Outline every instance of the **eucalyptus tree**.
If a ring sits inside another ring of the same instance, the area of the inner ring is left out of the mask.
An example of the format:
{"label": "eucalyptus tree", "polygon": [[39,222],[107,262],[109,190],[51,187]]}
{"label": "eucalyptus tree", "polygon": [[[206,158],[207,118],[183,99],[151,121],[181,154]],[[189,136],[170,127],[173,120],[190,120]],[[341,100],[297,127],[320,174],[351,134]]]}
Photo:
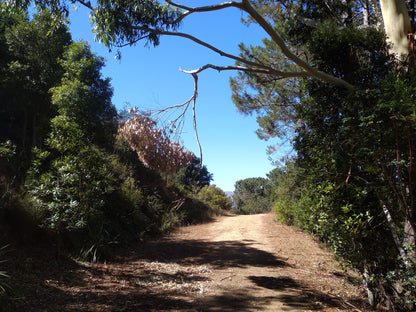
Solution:
{"label": "eucalyptus tree", "polygon": [[[377,13],[365,23],[356,6],[331,8],[316,6],[312,0],[302,6],[295,2],[291,8],[292,16],[285,15],[283,11],[273,10],[276,20],[281,22],[280,31],[286,35],[285,39],[307,56],[310,62],[325,72],[330,72],[356,86],[352,92],[317,80],[304,79],[287,82],[249,73],[240,73],[232,82],[235,102],[242,111],[262,113],[262,132],[267,136],[281,135],[287,124],[292,132],[297,153],[297,180],[301,182],[294,198],[280,194],[275,203],[281,219],[293,222],[319,236],[351,264],[362,272],[366,282],[370,303],[385,301],[390,309],[414,309],[414,264],[414,193],[413,144],[414,130],[413,100],[414,80],[412,59],[403,60],[403,55],[389,56],[383,33],[370,25],[377,24]],[[242,54],[258,59],[269,59],[263,47],[242,47]],[[298,86],[297,90],[286,88],[290,83]],[[291,91],[292,100],[288,100],[287,94]],[[286,200],[298,202],[288,204]]]}

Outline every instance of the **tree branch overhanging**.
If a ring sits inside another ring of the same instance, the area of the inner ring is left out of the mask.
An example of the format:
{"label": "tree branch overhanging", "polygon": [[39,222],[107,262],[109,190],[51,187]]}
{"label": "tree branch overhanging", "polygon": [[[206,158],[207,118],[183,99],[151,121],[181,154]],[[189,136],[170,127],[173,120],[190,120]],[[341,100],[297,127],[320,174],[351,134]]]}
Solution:
{"label": "tree branch overhanging", "polygon": [[243,0],[240,2],[233,1],[229,2],[224,2],[216,5],[199,7],[192,8],[186,7],[168,0],[167,2],[173,6],[187,10],[181,18],[181,20],[190,14],[196,12],[207,12],[224,9],[224,8],[233,7],[241,9],[251,16],[263,29],[279,47],[284,55],[290,60],[310,74],[311,76],[331,84],[351,90],[354,87],[346,81],[320,71],[316,69],[293,53],[279,35],[275,32],[273,28],[257,11],[250,3],[249,0]]}
{"label": "tree branch overhanging", "polygon": [[[212,5],[197,7],[190,7],[168,0],[165,1],[170,5],[179,9],[185,10],[181,16],[171,23],[178,23],[191,14],[205,12],[210,12],[232,7],[242,10],[251,16],[263,29],[279,47],[284,55],[298,66],[305,71],[299,71],[297,77],[314,77],[331,84],[349,89],[353,89],[352,85],[341,79],[320,71],[316,69],[292,52],[279,35],[275,32],[273,28],[256,10],[250,3],[249,0],[235,1],[224,2]],[[186,38],[223,56],[253,68],[249,71],[254,72],[257,68],[261,74],[265,72],[262,70],[267,70],[268,74],[272,75],[292,78],[294,76],[265,65],[247,60],[243,58],[225,52],[215,47],[208,43],[189,34],[173,31],[155,29],[144,26],[130,26],[136,30],[143,31],[159,35],[176,36]],[[89,9],[94,10],[89,2],[82,0],[77,1]]]}
{"label": "tree branch overhanging", "polygon": [[[180,135],[182,132],[184,125],[185,115],[191,103],[192,103],[193,119],[193,125],[195,136],[199,151],[200,159],[200,163],[202,166],[202,150],[197,129],[196,114],[196,102],[198,91],[198,77],[197,73],[188,73],[191,74],[194,80],[194,90],[192,96],[186,101],[180,104],[175,105],[167,107],[157,110],[151,112],[152,115],[160,117],[159,120],[164,118],[163,117],[167,114],[178,109],[181,109],[181,113],[176,118],[169,122],[170,133],[174,132],[172,128],[177,132],[174,136],[179,140]],[[180,70],[186,73],[186,71]]]}
{"label": "tree branch overhanging", "polygon": [[309,73],[314,77],[328,83],[341,87],[343,87],[350,90],[354,88],[351,84],[341,79],[325,73],[320,71],[316,69],[293,53],[290,50],[281,37],[275,32],[273,28],[255,9],[248,0],[242,0],[242,4],[241,9],[247,13],[262,27],[271,38],[279,47],[284,55],[290,60]]}
{"label": "tree branch overhanging", "polygon": [[247,60],[241,57],[230,54],[223,51],[206,42],[191,35],[186,33],[159,30],[146,27],[140,27],[136,26],[134,29],[153,33],[157,35],[161,35],[174,36],[185,38],[190,40],[212,51],[217,53],[222,56],[233,60],[237,62],[245,64],[254,68],[264,69],[273,71],[274,69],[268,66],[258,63]]}
{"label": "tree branch overhanging", "polygon": [[[250,3],[249,0],[234,1],[224,2],[217,4],[192,8],[169,0],[165,1],[171,6],[185,11],[180,16],[170,23],[177,24],[192,13],[210,12],[233,7],[242,10],[252,17],[265,32],[270,36],[272,41],[278,45],[283,55],[290,61],[297,65],[302,70],[290,72],[287,72],[277,69],[272,65],[268,65],[228,53],[196,37],[186,33],[175,31],[152,28],[147,25],[123,25],[137,31],[142,34],[150,34],[158,36],[174,36],[187,39],[220,55],[236,62],[236,65],[230,66],[219,66],[208,64],[193,70],[181,70],[185,73],[191,74],[194,79],[194,92],[191,98],[183,105],[185,112],[192,101],[193,104],[194,120],[194,128],[197,141],[200,151],[202,160],[202,154],[196,129],[195,108],[198,84],[198,74],[207,69],[212,69],[220,71],[233,70],[257,74],[262,74],[281,79],[282,78],[312,77],[339,87],[345,88],[350,90],[354,88],[351,84],[337,77],[325,73],[318,70],[292,52],[285,42],[275,30],[272,25],[265,20]],[[76,0],[81,4],[94,12],[94,9],[89,2],[85,2],[85,0]],[[131,45],[146,37],[142,35],[141,37],[126,43]],[[184,111],[180,116],[184,117]],[[120,44],[119,47],[124,46],[124,44]],[[178,107],[176,105],[169,108]]]}
{"label": "tree branch overhanging", "polygon": [[169,0],[166,0],[166,2],[174,7],[185,10],[181,17],[176,20],[175,21],[175,22],[179,22],[183,20],[186,17],[193,13],[204,12],[208,12],[220,10],[227,8],[234,7],[238,7],[241,3],[236,1],[232,1],[219,3],[217,4],[199,7],[194,7],[194,8],[182,5]]}
{"label": "tree branch overhanging", "polygon": [[207,69],[213,69],[218,71],[218,72],[230,70],[246,72],[269,75],[273,76],[277,76],[285,78],[308,77],[311,75],[305,71],[297,72],[287,72],[279,71],[272,69],[268,70],[264,69],[260,69],[241,66],[220,66],[209,64],[207,64],[199,68],[192,70],[185,70],[179,69],[183,72],[189,74],[198,74],[203,71]]}

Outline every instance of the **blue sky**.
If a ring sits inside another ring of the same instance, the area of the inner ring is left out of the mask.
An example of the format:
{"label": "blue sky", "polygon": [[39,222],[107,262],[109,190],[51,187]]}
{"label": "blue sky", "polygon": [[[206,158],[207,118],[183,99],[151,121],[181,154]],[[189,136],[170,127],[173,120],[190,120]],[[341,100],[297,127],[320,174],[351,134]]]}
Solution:
{"label": "blue sky", "polygon": [[[180,68],[188,70],[197,68],[209,63],[217,65],[233,65],[234,63],[186,39],[173,37],[162,37],[159,47],[145,47],[143,42],[133,47],[126,47],[120,50],[122,56],[120,61],[115,59],[115,51],[109,53],[105,47],[94,40],[87,11],[80,7],[71,13],[71,31],[74,40],[84,39],[89,42],[93,51],[106,58],[106,66],[103,70],[103,75],[111,78],[114,91],[113,102],[118,109],[135,106],[145,110],[178,104],[187,100],[193,93],[193,77],[178,70]],[[236,180],[252,177],[263,177],[274,168],[266,153],[267,146],[278,142],[274,141],[265,142],[259,139],[255,133],[257,126],[254,116],[244,116],[238,113],[231,99],[231,92],[228,79],[236,72],[220,72],[208,70],[199,74],[199,90],[196,110],[199,136],[203,151],[203,162],[214,177],[213,183],[226,191],[233,191]],[[239,22],[243,14],[238,10],[230,8],[222,11],[197,14],[184,20],[181,31],[189,33],[229,53],[238,54],[238,43],[258,45],[266,34],[255,26],[246,27]],[[186,149],[193,151],[198,157],[198,150],[192,126],[192,115],[188,113],[182,138]],[[276,154],[272,158],[277,159],[284,155]]]}

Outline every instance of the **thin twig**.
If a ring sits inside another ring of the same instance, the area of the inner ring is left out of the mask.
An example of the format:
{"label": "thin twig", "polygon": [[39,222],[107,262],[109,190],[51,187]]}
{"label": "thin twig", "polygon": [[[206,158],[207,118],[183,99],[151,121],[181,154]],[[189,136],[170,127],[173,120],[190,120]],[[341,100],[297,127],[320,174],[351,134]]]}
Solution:
{"label": "thin twig", "polygon": [[193,105],[193,123],[194,131],[196,139],[197,144],[199,149],[200,159],[200,165],[201,167],[203,162],[202,149],[200,143],[197,129],[196,114],[196,101],[198,90],[198,76],[196,73],[192,74],[192,75],[194,79],[194,86]]}
{"label": "thin twig", "polygon": [[236,276],[236,274],[232,274],[232,275],[227,276],[221,279],[220,281],[222,281],[228,278],[230,278]]}

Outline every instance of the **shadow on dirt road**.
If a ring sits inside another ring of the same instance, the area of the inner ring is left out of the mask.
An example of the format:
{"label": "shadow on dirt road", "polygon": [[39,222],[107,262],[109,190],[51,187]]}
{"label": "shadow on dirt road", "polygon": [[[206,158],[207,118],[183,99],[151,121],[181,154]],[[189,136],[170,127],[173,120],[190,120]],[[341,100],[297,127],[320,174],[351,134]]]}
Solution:
{"label": "shadow on dirt road", "polygon": [[[15,279],[14,283],[19,284],[19,292],[10,311],[63,312],[89,311],[94,312],[146,312],[167,311],[189,312],[274,311],[354,311],[354,306],[365,306],[361,297],[351,296],[348,302],[333,294],[331,289],[324,292],[327,282],[334,279],[345,280],[339,273],[332,273],[331,269],[317,269],[299,264],[303,256],[297,260],[296,255],[269,251],[271,247],[280,244],[279,248],[298,251],[299,247],[292,246],[288,238],[282,238],[288,247],[277,241],[268,242],[266,237],[274,237],[275,228],[255,229],[265,234],[251,234],[241,221],[236,225],[230,224],[234,230],[244,234],[238,239],[227,239],[227,229],[222,227],[221,223],[203,224],[203,232],[215,225],[215,232],[226,238],[216,242],[214,235],[208,234],[206,239],[201,239],[201,230],[197,228],[189,230],[185,236],[177,235],[140,244],[135,249],[117,255],[108,262],[94,264],[70,260],[58,263],[49,255],[40,251],[33,255],[22,255],[10,264],[8,270]],[[322,253],[319,249],[307,252],[309,257]],[[319,277],[301,276],[299,272],[311,272]],[[317,280],[325,278],[329,279],[318,285]],[[5,306],[0,311],[9,311]],[[242,220],[237,218],[224,220]],[[286,257],[278,257],[281,253]],[[271,227],[276,226],[271,222]]]}
{"label": "shadow on dirt road", "polygon": [[253,241],[230,241],[210,242],[202,240],[186,240],[178,241],[166,239],[164,240],[150,242],[139,247],[138,252],[133,257],[151,261],[168,262],[179,263],[185,265],[209,265],[217,269],[232,267],[239,267],[241,268],[249,266],[262,267],[276,267],[289,266],[286,262],[272,254],[257,248],[253,246],[259,245]]}

